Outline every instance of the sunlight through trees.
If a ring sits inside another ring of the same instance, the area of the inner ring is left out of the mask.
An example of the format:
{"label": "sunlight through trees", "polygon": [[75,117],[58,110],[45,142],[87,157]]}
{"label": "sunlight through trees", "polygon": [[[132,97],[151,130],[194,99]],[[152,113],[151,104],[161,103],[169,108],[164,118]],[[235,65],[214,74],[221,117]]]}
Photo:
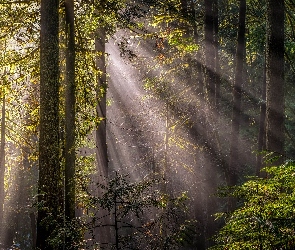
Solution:
{"label": "sunlight through trees", "polygon": [[1,0],[0,5],[0,127],[0,249],[44,250],[49,249],[170,249],[295,249],[295,236],[292,223],[294,206],[293,197],[295,110],[294,98],[295,4],[293,0],[165,0],[161,1],[151,0],[62,0]]}

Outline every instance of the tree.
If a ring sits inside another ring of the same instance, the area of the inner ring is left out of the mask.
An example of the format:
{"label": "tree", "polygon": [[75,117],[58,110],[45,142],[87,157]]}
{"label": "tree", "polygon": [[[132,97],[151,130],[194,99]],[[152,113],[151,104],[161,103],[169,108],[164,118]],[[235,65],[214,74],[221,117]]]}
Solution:
{"label": "tree", "polygon": [[66,0],[65,3],[66,25],[67,42],[66,59],[66,84],[65,117],[65,215],[66,219],[71,220],[75,218],[75,178],[74,180],[75,172],[75,133],[76,135],[75,128],[75,40],[74,17],[74,0]]}
{"label": "tree", "polygon": [[[0,151],[0,222],[3,226],[4,208],[4,201],[5,197],[4,186],[4,182],[5,162],[5,129],[6,131],[5,124],[5,91],[6,90],[2,89],[3,93],[2,94],[2,106],[1,111],[2,109],[1,124],[1,132]],[[4,235],[4,231],[2,227],[0,230],[0,238],[1,240]]]}
{"label": "tree", "polygon": [[[99,74],[97,78],[97,88],[96,92],[98,101],[96,109],[97,116],[100,121],[95,130],[96,151],[97,177],[96,175],[97,182],[105,184],[109,183],[108,182],[108,177],[109,173],[108,164],[107,141],[106,134],[107,136],[106,127],[106,96],[107,92],[106,65],[106,58],[105,60],[106,52],[105,48],[106,40],[106,33],[104,27],[98,27],[96,31],[95,46],[96,51],[98,55],[95,57],[96,62],[96,66],[99,71]],[[100,242],[104,242],[110,240],[110,231],[108,227],[101,227],[96,229],[96,238],[98,238]],[[110,216],[103,211],[100,211],[101,219],[105,225],[110,223]]]}
{"label": "tree", "polygon": [[243,205],[230,213],[222,213],[216,214],[217,218],[225,218],[225,224],[216,236],[216,246],[211,249],[227,249],[231,250],[242,249],[261,249],[265,250],[278,249],[294,249],[295,245],[294,228],[294,189],[295,185],[293,176],[295,168],[294,161],[290,161],[282,165],[264,168],[270,177],[268,179],[262,178],[252,177],[240,186],[236,187],[231,194],[241,199]]}
{"label": "tree", "polygon": [[214,57],[215,52],[214,47],[214,28],[213,7],[213,1],[211,0],[205,0],[204,3],[205,8],[204,23],[204,36],[205,48],[204,46],[205,54],[205,72],[206,78],[205,76],[206,86],[207,96],[209,105],[210,105],[212,109],[215,103],[215,91],[214,70],[214,63],[215,55]]}
{"label": "tree", "polygon": [[[261,175],[262,163],[262,152],[265,148],[265,129],[266,105],[266,60],[264,60],[264,66],[263,75],[262,88],[261,99],[260,110],[259,125],[258,144],[258,152],[256,162],[256,175],[259,176]],[[266,55],[266,50],[265,53]]]}
{"label": "tree", "polygon": [[95,49],[98,55],[96,57],[96,66],[99,71],[99,74],[97,78],[97,97],[98,103],[96,109],[97,115],[100,121],[101,122],[97,125],[96,134],[96,153],[97,165],[101,174],[103,178],[107,178],[108,174],[108,158],[107,154],[106,131],[106,95],[107,91],[106,68],[106,61],[105,57],[106,53],[105,47],[106,41],[106,32],[104,27],[98,27],[96,31],[95,45]]}
{"label": "tree", "polygon": [[[110,178],[107,185],[97,183],[97,188],[103,191],[97,196],[90,195],[90,206],[95,205],[93,210],[95,214],[93,222],[88,223],[84,226],[92,228],[93,226],[97,228],[104,227],[110,228],[114,236],[113,242],[105,238],[103,242],[92,242],[93,246],[99,246],[104,249],[142,249],[146,248],[155,249],[182,249],[183,245],[191,246],[192,242],[190,236],[195,233],[195,221],[185,220],[187,196],[185,192],[174,198],[171,197],[165,193],[153,189],[154,184],[159,181],[155,179],[145,178],[138,182],[130,182],[129,177],[120,175],[116,172],[114,178]],[[111,217],[111,221],[105,224],[100,211],[103,210]],[[156,213],[153,219],[143,216],[150,210],[154,210]],[[161,232],[165,229],[165,233]]]}
{"label": "tree", "polygon": [[59,114],[58,110],[59,106],[59,9],[59,1],[55,0],[41,0],[41,15],[40,68],[40,128],[39,151],[39,168],[38,197],[39,209],[37,223],[37,247],[40,249],[53,249],[49,243],[50,235],[54,227],[55,222],[60,214],[61,210],[61,204],[60,179],[61,173],[59,161]]}
{"label": "tree", "polygon": [[[266,151],[274,152],[276,156],[284,155],[284,50],[284,0],[268,0],[268,15],[267,48],[267,73],[266,80],[267,78],[266,101]],[[280,162],[282,162],[281,158]]]}
{"label": "tree", "polygon": [[214,51],[215,63],[214,67],[215,71],[214,72],[215,92],[215,106],[218,112],[219,109],[220,111],[220,104],[221,92],[220,94],[221,82],[220,60],[219,53],[219,33],[218,35],[219,29],[219,17],[218,19],[219,11],[218,0],[214,0],[213,3],[213,24],[214,44]]}
{"label": "tree", "polygon": [[[75,200],[75,179],[76,151],[75,138],[76,140],[75,121],[76,108],[75,103],[76,103],[75,72],[75,41],[74,8],[74,0],[65,0],[65,18],[66,24],[65,24],[67,44],[66,53],[66,76],[65,111],[65,182],[64,186],[65,190],[65,217],[66,223],[72,223],[75,218],[75,213],[76,207]],[[65,247],[68,249],[73,249],[71,236],[66,235],[65,240]]]}
{"label": "tree", "polygon": [[[239,154],[238,149],[240,119],[241,107],[242,90],[243,80],[243,67],[245,55],[245,34],[246,6],[246,0],[240,0],[239,13],[239,24],[237,41],[237,45],[235,63],[235,73],[233,89],[232,95],[233,97],[232,124],[231,132],[230,161],[229,166],[227,172],[227,182],[230,187],[237,184],[238,173],[237,173],[239,162],[238,156]],[[229,204],[229,209],[231,209],[234,204]]]}

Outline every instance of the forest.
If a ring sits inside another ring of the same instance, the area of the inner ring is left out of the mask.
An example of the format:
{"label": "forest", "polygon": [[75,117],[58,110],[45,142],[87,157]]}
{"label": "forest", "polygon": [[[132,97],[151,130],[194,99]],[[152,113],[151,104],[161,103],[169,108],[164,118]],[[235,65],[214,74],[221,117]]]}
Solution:
{"label": "forest", "polygon": [[43,250],[206,250],[295,250],[295,101],[295,0],[14,0],[0,0],[0,249]]}

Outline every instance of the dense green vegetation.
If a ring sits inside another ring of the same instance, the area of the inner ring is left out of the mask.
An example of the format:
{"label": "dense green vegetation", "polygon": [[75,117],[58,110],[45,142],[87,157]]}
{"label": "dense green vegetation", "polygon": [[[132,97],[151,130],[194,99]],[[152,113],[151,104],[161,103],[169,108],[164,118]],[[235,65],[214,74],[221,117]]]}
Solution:
{"label": "dense green vegetation", "polygon": [[217,214],[217,217],[221,217],[225,219],[225,225],[220,231],[216,239],[219,244],[211,249],[294,249],[294,161],[287,161],[284,165],[268,167],[265,170],[269,177],[264,179],[255,177],[251,178],[242,185],[234,189],[231,194],[234,197],[238,197],[242,204],[234,212],[227,214]]}

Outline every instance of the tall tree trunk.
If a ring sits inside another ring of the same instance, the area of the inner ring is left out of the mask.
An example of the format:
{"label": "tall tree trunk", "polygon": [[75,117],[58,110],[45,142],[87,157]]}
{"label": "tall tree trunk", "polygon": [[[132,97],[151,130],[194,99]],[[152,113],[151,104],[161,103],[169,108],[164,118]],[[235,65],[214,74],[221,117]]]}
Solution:
{"label": "tall tree trunk", "polygon": [[[187,20],[189,16],[188,7],[189,7],[188,4],[188,0],[181,0],[180,3],[181,7],[180,5],[180,8],[182,16],[185,20],[190,21],[188,20]],[[188,25],[186,25],[184,26],[185,32],[184,36],[187,37],[189,37],[189,30]]]}
{"label": "tall tree trunk", "polygon": [[38,200],[40,207],[38,212],[37,227],[37,247],[43,250],[54,249],[48,241],[56,225],[62,207],[60,203],[60,197],[61,193],[59,189],[61,181],[61,173],[59,161],[59,71],[59,38],[58,34],[59,28],[59,0],[41,0],[41,15],[40,68],[40,128],[39,151],[39,165]]}
{"label": "tall tree trunk", "polygon": [[[284,0],[268,0],[268,22],[267,53],[267,79],[266,102],[266,150],[276,153],[275,156],[279,156],[284,154]],[[283,162],[282,158],[275,163],[279,164]]]}
{"label": "tall tree trunk", "polygon": [[[101,122],[97,125],[96,132],[96,150],[97,170],[98,174],[95,178],[95,181],[105,185],[107,184],[108,176],[108,156],[107,152],[106,129],[106,98],[107,90],[106,69],[105,50],[106,38],[106,34],[105,30],[102,26],[101,28],[97,28],[95,42],[95,48],[99,55],[96,58],[96,65],[97,69],[101,72],[97,79],[97,95],[98,103],[96,109],[97,115]],[[101,218],[100,222],[103,226],[95,229],[95,238],[98,242],[103,243],[111,243],[110,225],[111,223],[109,213],[102,210],[96,215]],[[98,190],[98,194],[96,195],[101,195],[102,190]]]}
{"label": "tall tree trunk", "polygon": [[30,220],[31,234],[32,235],[31,238],[31,244],[33,249],[37,248],[36,247],[36,220],[35,216],[36,217],[34,212],[32,212],[28,215],[30,216]]}
{"label": "tall tree trunk", "polygon": [[[233,93],[232,92],[233,98],[232,123],[231,128],[230,155],[230,160],[229,165],[227,171],[227,184],[230,186],[237,185],[237,179],[238,175],[237,173],[239,165],[239,134],[241,106],[242,91],[243,75],[243,66],[245,54],[245,31],[246,9],[246,0],[240,0],[239,13],[239,20],[238,33],[236,55],[235,76],[234,80]],[[233,202],[229,202],[229,211],[235,206],[233,199]]]}
{"label": "tall tree trunk", "polygon": [[218,111],[220,104],[220,98],[221,98],[220,94],[221,82],[220,70],[219,51],[219,25],[218,16],[219,12],[218,5],[218,0],[213,0],[213,24],[214,44],[214,64],[215,62],[214,69],[214,73],[215,93],[215,106],[217,110]]}
{"label": "tall tree trunk", "polygon": [[[192,63],[195,67],[196,72],[197,76],[194,80],[196,92],[196,96],[197,96],[203,100],[204,94],[203,88],[204,84],[203,73],[204,72],[203,68],[204,66],[202,62],[202,56],[201,49],[198,49],[196,55],[196,56],[192,61]],[[191,14],[193,19],[193,34],[194,42],[197,44],[199,44],[199,38],[197,26],[196,21],[196,15],[195,4],[193,0],[191,0],[190,3]]]}
{"label": "tall tree trunk", "polygon": [[205,84],[207,93],[207,97],[210,108],[213,108],[214,104],[215,92],[214,71],[214,29],[213,8],[213,0],[204,0],[205,10],[204,23],[205,45],[205,79],[206,83]]}
{"label": "tall tree trunk", "polygon": [[[66,56],[66,86],[65,109],[65,208],[65,218],[66,222],[70,223],[75,217],[75,162],[76,158],[75,147],[75,37],[74,14],[74,0],[65,0],[66,30],[66,38],[67,43]],[[65,249],[75,249],[72,245],[72,239],[71,235],[65,235]]]}
{"label": "tall tree trunk", "polygon": [[106,71],[105,54],[105,50],[106,36],[104,28],[97,28],[97,36],[95,40],[95,47],[96,51],[101,54],[96,58],[96,66],[101,72],[97,80],[98,82],[97,92],[97,96],[99,101],[97,107],[97,115],[101,120],[97,127],[96,132],[96,145],[97,151],[96,155],[98,167],[101,175],[106,178],[108,175],[108,159],[107,155],[106,132],[106,96],[107,90]]}
{"label": "tall tree trunk", "polygon": [[[0,152],[0,225],[3,225],[4,205],[5,192],[4,191],[4,183],[5,163],[5,94],[3,94],[2,104],[2,108],[1,127],[1,133]],[[0,227],[0,239],[1,241],[4,235],[4,227]]]}
{"label": "tall tree trunk", "polygon": [[261,173],[262,163],[262,156],[261,154],[262,152],[265,148],[265,128],[266,108],[266,57],[265,55],[263,75],[262,88],[261,98],[260,111],[259,126],[258,145],[258,152],[256,160],[256,175],[262,177],[263,174]]}
{"label": "tall tree trunk", "polygon": [[206,180],[204,184],[206,187],[206,191],[204,199],[204,223],[205,248],[211,247],[213,243],[212,237],[216,232],[216,223],[211,215],[216,212],[217,200],[214,195],[217,191],[218,181],[217,175],[218,171],[217,165],[218,158],[215,127],[216,129],[215,103],[216,105],[216,73],[216,55],[218,47],[216,47],[216,36],[215,32],[218,31],[216,26],[216,19],[214,9],[216,4],[215,0],[204,0],[205,11],[204,22],[204,50],[205,80],[206,96],[207,100],[204,103],[204,115],[206,127],[204,129],[205,139],[203,143],[204,151],[204,156],[207,161],[207,165],[204,173],[206,177]]}
{"label": "tall tree trunk", "polygon": [[66,219],[71,220],[75,218],[75,182],[74,178],[75,172],[75,109],[75,42],[74,19],[74,4],[73,0],[65,0],[66,26],[67,41],[66,60],[66,89],[65,112],[65,213]]}

